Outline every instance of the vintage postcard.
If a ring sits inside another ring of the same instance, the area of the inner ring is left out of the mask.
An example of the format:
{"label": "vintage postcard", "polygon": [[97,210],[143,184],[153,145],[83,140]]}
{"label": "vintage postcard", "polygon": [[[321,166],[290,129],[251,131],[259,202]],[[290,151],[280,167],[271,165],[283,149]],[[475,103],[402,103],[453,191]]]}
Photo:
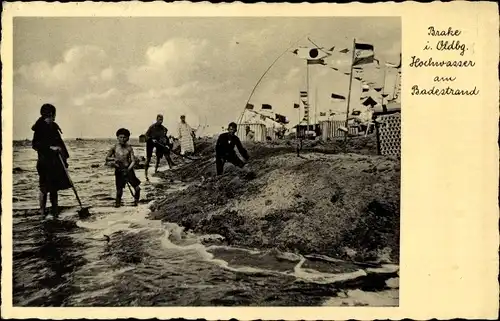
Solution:
{"label": "vintage postcard", "polygon": [[498,277],[499,134],[499,13],[494,2],[331,4],[93,3],[14,3],[5,3],[2,19],[2,314],[12,318],[178,318],[291,320],[477,318],[496,319],[499,308]]}

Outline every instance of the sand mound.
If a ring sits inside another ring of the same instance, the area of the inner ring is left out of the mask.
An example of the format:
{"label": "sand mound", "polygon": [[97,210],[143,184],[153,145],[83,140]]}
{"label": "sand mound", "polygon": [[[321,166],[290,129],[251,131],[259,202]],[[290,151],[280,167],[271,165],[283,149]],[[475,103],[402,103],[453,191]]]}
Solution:
{"label": "sand mound", "polygon": [[380,156],[335,153],[327,154],[310,151],[298,157],[291,146],[269,148],[263,145],[255,144],[248,147],[251,155],[255,155],[250,164],[253,176],[231,166],[227,167],[224,176],[202,180],[200,176],[211,177],[214,171],[213,156],[207,153],[203,159],[168,175],[198,182],[186,190],[169,195],[157,201],[150,218],[166,220],[180,224],[199,233],[221,234],[228,244],[255,247],[267,247],[302,253],[319,253],[331,256],[367,261],[379,260],[393,262],[399,258],[399,221],[400,167],[399,160]]}

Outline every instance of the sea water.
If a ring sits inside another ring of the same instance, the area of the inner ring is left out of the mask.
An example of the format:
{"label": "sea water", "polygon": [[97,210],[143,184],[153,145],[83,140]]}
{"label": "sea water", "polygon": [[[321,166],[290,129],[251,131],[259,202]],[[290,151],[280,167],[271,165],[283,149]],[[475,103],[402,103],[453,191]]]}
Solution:
{"label": "sea water", "polygon": [[[90,219],[78,220],[78,204],[71,189],[60,192],[59,201],[62,211],[59,221],[46,223],[38,212],[38,177],[36,171],[36,154],[27,143],[14,146],[13,167],[13,306],[288,306],[321,305],[338,292],[332,282],[361,275],[365,272],[352,264],[332,264],[327,270],[304,268],[306,258],[297,254],[222,246],[206,246],[202,240],[219,236],[187,233],[177,224],[148,219],[150,196],[160,179],[151,175],[154,168],[150,168],[150,182],[145,182],[143,170],[135,170],[142,183],[141,204],[132,208],[133,199],[128,190],[124,190],[124,207],[113,208],[115,190],[113,169],[104,166],[105,154],[114,141],[98,140],[67,141],[70,154],[69,171],[84,206],[92,206]],[[163,193],[167,193],[188,187],[180,183],[172,183]],[[144,145],[135,144],[134,148],[137,156],[145,155]]]}

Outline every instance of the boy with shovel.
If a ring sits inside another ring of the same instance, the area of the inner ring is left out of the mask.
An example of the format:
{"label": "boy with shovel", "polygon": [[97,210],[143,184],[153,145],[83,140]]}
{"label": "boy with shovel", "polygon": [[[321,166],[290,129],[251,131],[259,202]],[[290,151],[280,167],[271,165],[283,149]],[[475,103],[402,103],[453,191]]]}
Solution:
{"label": "boy with shovel", "polygon": [[62,131],[55,121],[56,113],[56,108],[50,104],[44,104],[41,108],[40,112],[41,116],[32,127],[34,134],[32,142],[32,148],[37,151],[38,157],[36,166],[39,177],[39,186],[40,190],[39,199],[40,213],[45,216],[47,197],[49,193],[52,207],[50,212],[45,219],[52,219],[58,216],[58,191],[73,188],[72,183],[66,172],[68,165],[67,161],[69,154],[63,141],[61,135]]}
{"label": "boy with shovel", "polygon": [[150,163],[152,157],[153,149],[156,149],[156,159],[155,174],[158,170],[159,165],[162,158],[164,155],[171,169],[176,164],[174,164],[170,156],[170,150],[172,146],[169,141],[167,135],[168,131],[167,128],[162,125],[163,121],[163,115],[159,114],[158,113],[157,118],[155,123],[149,127],[145,135],[146,137],[146,155],[145,174],[146,180],[149,180],[148,175],[148,171]]}
{"label": "boy with shovel", "polygon": [[135,159],[133,148],[128,143],[130,136],[130,131],[124,128],[120,128],[116,133],[118,143],[111,147],[106,157],[106,162],[112,162],[115,168],[116,200],[115,207],[120,207],[124,188],[128,183],[134,187],[135,193],[133,193],[134,199],[134,206],[137,206],[140,198],[140,181],[136,176],[134,171]]}

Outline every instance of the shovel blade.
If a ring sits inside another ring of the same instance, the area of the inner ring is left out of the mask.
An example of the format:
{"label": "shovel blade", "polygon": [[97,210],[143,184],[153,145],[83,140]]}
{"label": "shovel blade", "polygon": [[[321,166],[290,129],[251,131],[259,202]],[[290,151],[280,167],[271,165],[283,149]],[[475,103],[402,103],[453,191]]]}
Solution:
{"label": "shovel blade", "polygon": [[82,208],[77,212],[80,219],[85,219],[91,216],[89,209],[89,207],[84,207]]}

